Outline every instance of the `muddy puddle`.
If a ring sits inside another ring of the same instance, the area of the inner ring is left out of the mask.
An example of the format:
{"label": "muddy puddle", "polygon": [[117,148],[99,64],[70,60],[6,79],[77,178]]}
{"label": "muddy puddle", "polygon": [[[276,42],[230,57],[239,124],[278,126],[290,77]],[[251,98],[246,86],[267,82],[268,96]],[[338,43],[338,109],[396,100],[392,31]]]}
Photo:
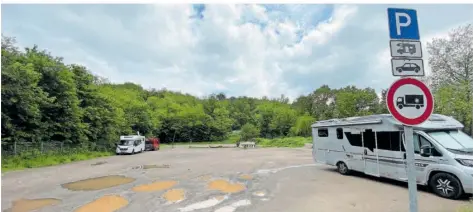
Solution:
{"label": "muddy puddle", "polygon": [[106,195],[87,204],[82,206],[74,211],[75,212],[112,212],[116,211],[125,206],[129,203],[126,199],[120,196],[116,195]]}
{"label": "muddy puddle", "polygon": [[12,203],[12,207],[9,209],[5,210],[5,212],[28,212],[33,211],[44,208],[45,207],[56,205],[62,202],[61,201],[61,200],[53,198],[43,198],[41,199],[21,199],[17,200]]}
{"label": "muddy puddle", "polygon": [[221,180],[217,180],[211,181],[208,185],[208,189],[213,190],[218,190],[225,193],[236,193],[242,191],[246,189],[244,184],[240,183],[232,183],[226,180],[225,180],[219,179]]}
{"label": "muddy puddle", "polygon": [[62,187],[73,191],[91,191],[104,189],[126,184],[127,184],[132,182],[136,180],[133,178],[129,178],[124,176],[116,175],[110,175],[112,176],[107,176],[87,179],[69,183],[63,184],[62,183]]}
{"label": "muddy puddle", "polygon": [[167,201],[171,203],[175,203],[181,201],[185,198],[185,190],[183,189],[174,189],[167,191],[163,196],[163,198],[167,200]]}
{"label": "muddy puddle", "polygon": [[132,190],[136,192],[143,192],[160,191],[165,190],[170,188],[176,185],[177,183],[177,181],[160,181],[156,182],[149,184],[140,185],[133,188]]}

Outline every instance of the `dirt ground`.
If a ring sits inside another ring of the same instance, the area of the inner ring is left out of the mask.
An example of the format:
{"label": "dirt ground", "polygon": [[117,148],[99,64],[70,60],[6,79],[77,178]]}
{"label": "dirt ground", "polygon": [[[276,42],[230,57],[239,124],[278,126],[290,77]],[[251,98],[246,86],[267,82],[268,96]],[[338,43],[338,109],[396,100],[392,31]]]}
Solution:
{"label": "dirt ground", "polygon": [[[328,212],[348,211],[379,212],[408,212],[408,199],[407,184],[369,177],[359,174],[351,176],[343,176],[337,173],[334,168],[313,163],[310,149],[269,148],[265,149],[205,148],[192,149],[180,147],[173,149],[166,149],[134,155],[115,156],[50,167],[7,173],[2,175],[2,211],[20,212],[37,209],[42,212],[70,212],[123,211],[136,212],[140,211],[187,212],[232,212],[236,211],[255,212],[269,211],[274,212],[303,212],[307,211]],[[454,211],[461,205],[467,204],[467,200],[454,201],[441,198],[430,193],[421,187],[418,195],[420,211],[445,212]]]}

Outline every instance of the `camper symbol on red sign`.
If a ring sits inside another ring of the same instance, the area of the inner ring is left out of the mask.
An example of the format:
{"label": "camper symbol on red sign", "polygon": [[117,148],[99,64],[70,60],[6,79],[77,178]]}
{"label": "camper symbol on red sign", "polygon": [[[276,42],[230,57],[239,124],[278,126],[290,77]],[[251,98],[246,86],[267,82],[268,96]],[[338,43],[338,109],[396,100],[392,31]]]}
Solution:
{"label": "camper symbol on red sign", "polygon": [[413,78],[403,78],[394,82],[389,89],[386,100],[388,109],[395,119],[406,125],[412,126],[421,124],[427,120],[433,112],[434,104],[433,97],[429,88],[422,82]]}

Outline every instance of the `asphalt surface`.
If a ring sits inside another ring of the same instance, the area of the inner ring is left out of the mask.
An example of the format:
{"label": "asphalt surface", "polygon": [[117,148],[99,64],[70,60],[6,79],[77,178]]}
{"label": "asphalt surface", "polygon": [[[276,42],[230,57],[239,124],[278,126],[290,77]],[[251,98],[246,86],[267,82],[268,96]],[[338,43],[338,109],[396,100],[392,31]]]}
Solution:
{"label": "asphalt surface", "polygon": [[[406,184],[393,181],[368,177],[361,174],[343,176],[337,173],[334,168],[315,164],[312,159],[311,149],[295,149],[277,148],[255,149],[219,148],[182,148],[166,149],[133,155],[114,156],[56,166],[6,173],[2,175],[2,211],[9,209],[14,212],[22,210],[12,210],[12,205],[15,200],[24,199],[55,198],[61,202],[36,210],[43,212],[74,211],[95,200],[108,195],[115,195],[123,199],[119,201],[104,200],[105,204],[121,204],[119,211],[137,212],[141,211],[188,212],[192,211],[201,212],[207,211],[212,212],[260,212],[264,211],[279,212],[303,212],[307,211],[328,212],[336,211],[391,212],[408,212],[408,193]],[[121,175],[136,179],[130,183],[93,191],[73,191],[63,188],[63,184],[86,179],[110,175]],[[449,200],[438,197],[420,187],[418,198],[419,202],[419,211],[440,212],[455,211],[459,206],[467,204],[467,200]],[[159,191],[137,192],[134,187],[160,181],[175,182],[171,187]],[[209,183],[217,179],[226,180],[230,183],[227,187],[238,190],[235,185],[243,185],[244,189],[233,193],[209,189]],[[183,200],[176,202],[168,202],[162,195],[171,189],[177,189],[184,192]],[[147,169],[143,165],[158,165]],[[83,207],[81,212],[88,211]]]}

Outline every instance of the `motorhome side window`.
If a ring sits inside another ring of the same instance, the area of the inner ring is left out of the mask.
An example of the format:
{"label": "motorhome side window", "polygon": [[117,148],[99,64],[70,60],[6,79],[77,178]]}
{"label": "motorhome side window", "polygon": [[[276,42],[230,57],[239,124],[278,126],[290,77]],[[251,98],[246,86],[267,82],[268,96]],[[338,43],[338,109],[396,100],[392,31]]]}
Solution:
{"label": "motorhome side window", "polygon": [[[363,133],[363,143],[361,134],[357,134],[349,132],[345,132],[345,135],[351,146],[356,146],[361,147],[363,146],[371,150],[375,149],[377,144],[376,148],[381,150],[398,151],[405,151],[401,143],[401,137],[399,131],[389,132],[383,132],[385,131],[378,132],[374,132],[370,128]],[[376,137],[377,143],[375,143],[375,133],[376,133]]]}
{"label": "motorhome side window", "polygon": [[343,129],[342,128],[337,128],[336,130],[338,140],[339,139],[343,139]]}
{"label": "motorhome side window", "polygon": [[328,137],[328,129],[318,129],[318,137]]}
{"label": "motorhome side window", "polygon": [[382,131],[376,133],[378,144],[377,142],[378,148],[379,149],[383,150],[398,151],[403,151],[402,146],[400,133],[399,131],[389,132]]}

